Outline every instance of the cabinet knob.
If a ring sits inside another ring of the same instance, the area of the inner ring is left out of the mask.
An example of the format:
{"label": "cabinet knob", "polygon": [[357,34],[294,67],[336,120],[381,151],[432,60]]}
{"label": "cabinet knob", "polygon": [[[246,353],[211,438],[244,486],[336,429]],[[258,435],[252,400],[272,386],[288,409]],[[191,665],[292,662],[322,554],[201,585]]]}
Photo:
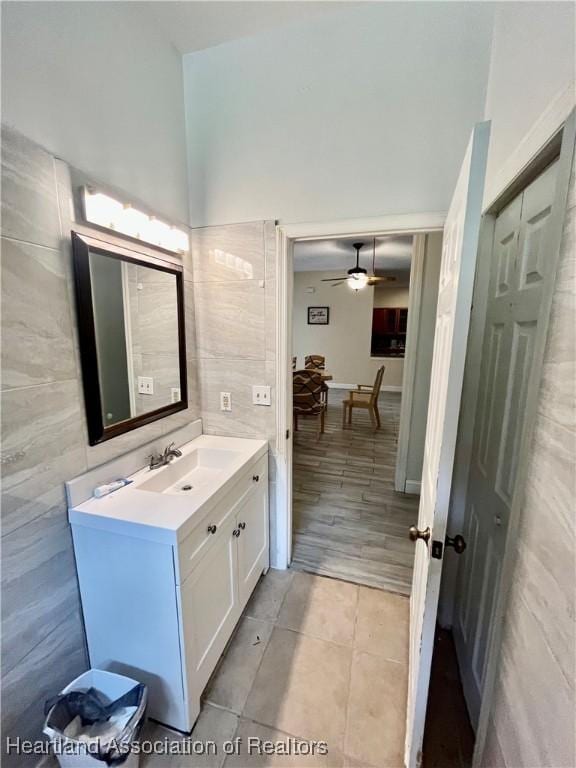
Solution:
{"label": "cabinet knob", "polygon": [[260,475],[253,475],[253,478],[252,478],[254,482],[259,482],[260,477],[258,476]]}
{"label": "cabinet knob", "polygon": [[242,530],[244,530],[246,528],[246,524],[245,522],[241,522],[238,524],[238,528]]}
{"label": "cabinet knob", "polygon": [[234,537],[239,537],[241,532],[239,529],[234,529],[233,534]]}
{"label": "cabinet knob", "polygon": [[217,530],[217,526],[214,524],[208,525],[207,532],[211,534],[215,534]]}

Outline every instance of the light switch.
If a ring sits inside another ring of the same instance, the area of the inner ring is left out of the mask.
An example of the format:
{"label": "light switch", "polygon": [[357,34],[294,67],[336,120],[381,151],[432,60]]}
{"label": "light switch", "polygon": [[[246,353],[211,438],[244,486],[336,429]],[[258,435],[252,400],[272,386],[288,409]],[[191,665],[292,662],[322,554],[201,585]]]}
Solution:
{"label": "light switch", "polygon": [[221,411],[232,411],[231,402],[231,393],[227,392],[220,392],[220,407]]}
{"label": "light switch", "polygon": [[253,404],[257,405],[270,406],[271,404],[271,387],[268,385],[252,385]]}
{"label": "light switch", "polygon": [[181,392],[180,387],[172,387],[171,390],[171,403],[176,403],[180,402],[181,398]]}
{"label": "light switch", "polygon": [[138,376],[138,393],[145,395],[153,395],[154,391],[153,378],[151,377]]}

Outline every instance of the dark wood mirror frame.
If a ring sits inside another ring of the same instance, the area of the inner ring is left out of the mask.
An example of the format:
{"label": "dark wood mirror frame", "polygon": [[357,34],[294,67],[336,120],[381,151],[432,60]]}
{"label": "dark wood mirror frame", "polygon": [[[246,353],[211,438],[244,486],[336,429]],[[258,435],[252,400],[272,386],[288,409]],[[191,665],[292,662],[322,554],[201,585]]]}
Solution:
{"label": "dark wood mirror frame", "polygon": [[[183,267],[177,263],[120,247],[87,235],[71,232],[81,366],[89,442],[90,446],[97,444],[187,408],[188,404],[187,385]],[[177,402],[109,426],[105,426],[102,415],[102,397],[100,392],[96,334],[89,259],[90,253],[96,253],[123,261],[150,267],[175,275],[177,292],[178,344],[181,399]]]}

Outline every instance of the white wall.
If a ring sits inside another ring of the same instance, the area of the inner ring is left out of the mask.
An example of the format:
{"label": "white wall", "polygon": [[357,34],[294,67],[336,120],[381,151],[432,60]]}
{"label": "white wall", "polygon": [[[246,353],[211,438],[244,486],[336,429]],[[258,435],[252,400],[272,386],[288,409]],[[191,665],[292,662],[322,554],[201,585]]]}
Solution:
{"label": "white wall", "polygon": [[350,11],[184,56],[184,69],[190,184],[190,219],[192,226],[269,218],[286,221],[329,220],[402,212],[446,210],[474,121],[482,119],[488,70],[493,7],[491,3],[414,3],[368,3]]}
{"label": "white wall", "polygon": [[393,287],[378,286],[374,288],[373,301],[374,308],[407,308],[409,305],[409,284],[405,286],[400,286],[396,285]]}
{"label": "white wall", "polygon": [[[401,388],[404,362],[402,358],[370,357],[374,288],[369,286],[358,292],[351,291],[346,284],[333,288],[331,283],[323,283],[322,279],[338,276],[338,272],[294,272],[293,307],[293,354],[298,357],[297,365],[304,368],[304,357],[309,354],[320,354],[326,356],[326,368],[333,377],[333,383],[353,385],[373,383],[378,367],[385,364],[383,387]],[[329,326],[307,324],[307,306],[330,306]],[[315,293],[306,293],[306,287],[314,287]]]}
{"label": "white wall", "polygon": [[574,4],[569,2],[511,2],[498,4],[495,15],[490,72],[484,116],[492,121],[485,199],[487,205],[500,193],[502,185],[508,182],[510,174],[518,171],[529,158],[523,150],[525,145],[522,141],[531,128],[535,127],[543,113],[548,109],[557,113],[558,127],[574,103],[575,56],[575,15]]}
{"label": "white wall", "polygon": [[137,2],[2,2],[2,120],[70,164],[141,201],[157,212],[177,221],[187,221],[187,181],[181,56],[160,34]]}

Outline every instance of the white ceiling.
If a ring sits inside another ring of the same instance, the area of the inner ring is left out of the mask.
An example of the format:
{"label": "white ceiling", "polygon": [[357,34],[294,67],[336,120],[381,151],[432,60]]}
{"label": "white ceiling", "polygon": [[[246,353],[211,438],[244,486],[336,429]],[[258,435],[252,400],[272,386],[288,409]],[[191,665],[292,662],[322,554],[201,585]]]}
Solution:
{"label": "white ceiling", "polygon": [[[294,250],[294,271],[317,271],[342,270],[343,274],[355,264],[355,251],[353,247],[353,242],[364,242],[364,246],[360,251],[360,265],[371,272],[373,253],[373,237],[364,237],[355,236],[337,239],[303,241],[295,243]],[[409,273],[410,268],[412,245],[412,236],[381,236],[376,238],[376,272],[381,273],[389,271]]]}
{"label": "white ceiling", "polygon": [[322,14],[338,12],[358,6],[358,2],[333,2],[329,0],[295,0],[291,2],[283,0],[253,1],[185,0],[148,1],[140,4],[143,9],[152,14],[154,20],[166,37],[183,54],[201,50],[234,40],[255,35],[268,30],[303,21]]}

